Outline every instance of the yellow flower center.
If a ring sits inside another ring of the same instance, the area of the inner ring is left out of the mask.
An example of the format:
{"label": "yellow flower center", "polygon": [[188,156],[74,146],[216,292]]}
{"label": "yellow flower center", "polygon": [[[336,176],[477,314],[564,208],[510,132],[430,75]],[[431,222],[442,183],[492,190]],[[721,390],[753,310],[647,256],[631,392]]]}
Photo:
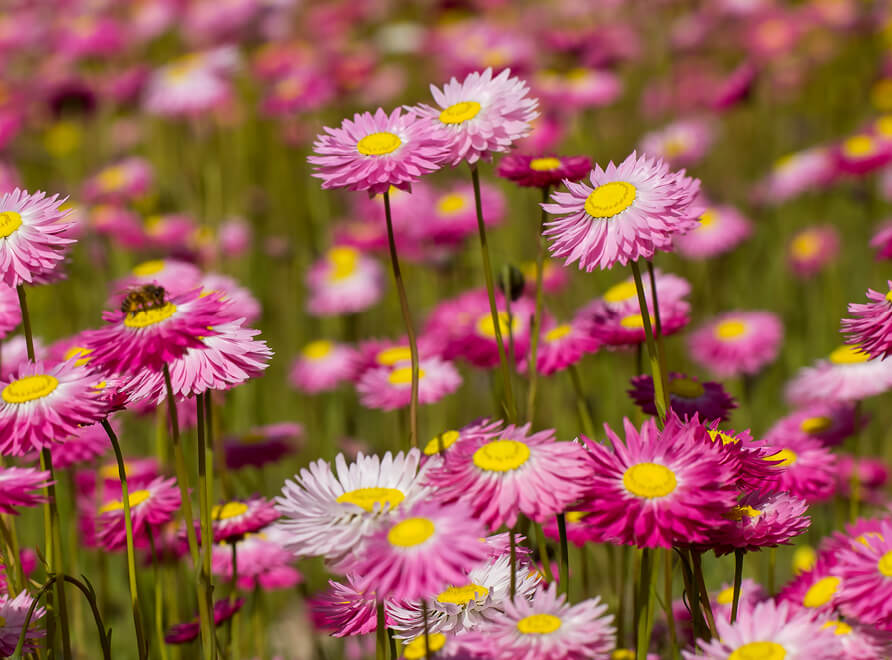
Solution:
{"label": "yellow flower center", "polygon": [[719,604],[728,605],[733,604],[733,587],[727,587],[721,591],[718,595],[716,600]]}
{"label": "yellow flower center", "polygon": [[473,583],[459,587],[451,586],[439,594],[436,599],[439,603],[446,603],[458,605],[465,605],[470,602],[488,596],[489,590],[485,587]]}
{"label": "yellow flower center", "polygon": [[[495,326],[491,314],[488,313],[479,319],[476,325],[478,332],[483,336],[494,339],[495,337]],[[509,333],[509,329],[512,330],[516,329],[517,319],[511,316],[511,323],[509,328],[509,317],[507,312],[499,312],[499,329],[500,333],[503,337],[507,337]]]}
{"label": "yellow flower center", "polygon": [[132,269],[132,274],[138,277],[145,277],[160,273],[165,267],[165,260],[151,260],[139,264]]}
{"label": "yellow flower center", "polygon": [[828,621],[821,627],[825,629],[832,628],[835,636],[842,636],[850,634],[853,632],[852,626],[842,621],[836,620],[838,621]]}
{"label": "yellow flower center", "polygon": [[892,303],[892,290],[890,290],[886,295],[885,297],[886,301]]}
{"label": "yellow flower center", "polygon": [[616,181],[600,185],[589,194],[584,205],[585,212],[593,218],[606,219],[612,218],[628,208],[635,201],[637,194],[636,186],[623,181]]}
{"label": "yellow flower center", "polygon": [[843,142],[842,149],[845,154],[850,157],[857,158],[864,157],[872,154],[875,150],[876,146],[876,142],[871,136],[862,134],[850,137]]}
{"label": "yellow flower center", "polygon": [[567,324],[562,324],[548,331],[545,335],[545,340],[549,342],[557,341],[569,335],[572,331],[571,325]]}
{"label": "yellow flower center", "polygon": [[679,378],[670,381],[668,387],[670,394],[683,398],[690,399],[695,399],[700,397],[705,393],[705,389],[701,383],[687,378]]}
{"label": "yellow flower center", "polygon": [[792,561],[793,572],[797,575],[810,570],[814,567],[817,557],[816,551],[810,546],[805,545],[797,547],[794,551]]}
{"label": "yellow flower center", "polygon": [[627,491],[638,497],[650,499],[669,495],[676,489],[677,483],[676,477],[673,471],[663,465],[647,462],[631,465],[623,474],[623,484]]}
{"label": "yellow flower center", "polygon": [[717,214],[713,209],[707,209],[699,218],[700,223],[700,227],[708,227],[712,225],[716,222]]}
{"label": "yellow flower center", "polygon": [[637,297],[637,290],[634,281],[625,281],[611,287],[604,295],[603,298],[607,303],[620,303],[631,299]]}
{"label": "yellow flower center", "polygon": [[747,326],[742,320],[730,319],[721,322],[716,326],[714,331],[715,335],[718,339],[725,340],[736,339],[745,333],[747,329]]}
{"label": "yellow flower center", "polygon": [[[103,466],[100,470],[101,477],[106,480],[119,480],[120,476],[119,468],[116,463],[112,463]],[[130,475],[130,464],[125,461],[125,475]]]}
{"label": "yellow flower center", "polygon": [[451,193],[441,197],[437,202],[436,208],[440,215],[449,216],[461,211],[467,206],[468,202],[465,196],[459,193]]}
{"label": "yellow flower center", "polygon": [[475,101],[463,101],[450,106],[442,111],[439,117],[441,122],[447,124],[460,124],[475,117],[481,111],[481,104]]}
{"label": "yellow flower center", "polygon": [[305,346],[302,350],[302,354],[307,358],[313,360],[318,360],[326,357],[333,351],[333,342],[326,340],[315,340]]}
{"label": "yellow flower center", "polygon": [[100,188],[104,191],[109,192],[117,190],[123,187],[126,181],[126,174],[122,167],[112,167],[102,171],[98,177],[98,183]]}
{"label": "yellow flower center", "polygon": [[810,434],[817,434],[822,432],[831,427],[833,421],[831,418],[824,416],[817,416],[804,419],[800,425],[800,429],[804,432]]}
{"label": "yellow flower center", "polygon": [[720,440],[723,445],[735,444],[739,443],[739,439],[732,436],[722,431],[718,430],[708,430],[708,433],[713,442]]}
{"label": "yellow flower center", "polygon": [[536,171],[548,171],[557,169],[561,167],[561,162],[558,158],[550,157],[543,158],[536,158],[530,161],[529,166],[530,169]]}
{"label": "yellow flower center", "polygon": [[887,114],[879,118],[874,124],[874,128],[877,133],[886,138],[892,137],[892,115]]}
{"label": "yellow flower center", "polygon": [[728,656],[728,660],[785,660],[787,653],[783,646],[774,642],[766,641],[757,641],[748,643],[738,648]]}
{"label": "yellow flower center", "polygon": [[21,215],[17,212],[13,211],[4,211],[0,213],[0,237],[4,238],[8,237],[20,227],[22,223]]}
{"label": "yellow flower center", "polygon": [[83,140],[83,131],[80,125],[71,120],[61,120],[49,128],[44,137],[44,145],[48,152],[57,157],[62,157],[73,153],[81,144]]}
{"label": "yellow flower center", "polygon": [[411,360],[411,352],[409,347],[405,346],[396,346],[379,351],[376,356],[376,361],[379,365],[386,366],[391,366],[398,363]]}
{"label": "yellow flower center", "polygon": [[820,579],[814,583],[807,591],[803,599],[803,606],[810,608],[816,608],[821,607],[829,603],[837,591],[841,582],[840,578],[831,576]]}
{"label": "yellow flower center", "polygon": [[794,451],[785,448],[780,450],[776,453],[765,457],[763,460],[774,462],[774,467],[780,468],[789,466],[795,463],[798,457]]}
{"label": "yellow flower center", "polygon": [[874,532],[868,532],[859,536],[854,540],[857,542],[868,548],[872,547],[867,539],[875,539],[881,542],[883,541],[883,537],[881,534]]}
{"label": "yellow flower center", "polygon": [[425,446],[423,451],[427,455],[433,455],[439,453],[442,447],[443,450],[447,449],[455,443],[459,439],[460,435],[458,431],[454,430],[448,430],[430,440]]}
{"label": "yellow flower center", "polygon": [[892,577],[892,551],[888,551],[880,559],[877,565],[879,571],[883,576],[888,577]]}
{"label": "yellow flower center", "polygon": [[[395,369],[389,374],[388,379],[389,383],[393,385],[407,385],[411,384],[412,376],[412,369],[410,365],[406,367],[400,367]],[[424,369],[418,369],[418,378],[420,382],[423,379],[425,375]]]}
{"label": "yellow flower center", "polygon": [[623,328],[630,329],[642,329],[644,326],[644,320],[642,314],[633,314],[624,317],[620,320],[620,324]]}
{"label": "yellow flower center", "polygon": [[164,306],[136,312],[131,312],[126,315],[124,319],[124,326],[132,328],[143,328],[166,320],[172,316],[177,311],[177,307],[171,303],[166,303]]}
{"label": "yellow flower center", "polygon": [[[152,496],[149,490],[138,490],[129,494],[128,499],[130,509],[132,509],[136,506],[147,500]],[[106,504],[99,509],[100,514],[112,511],[120,511],[124,509],[123,500],[119,501],[113,501]]]}
{"label": "yellow flower center", "polygon": [[374,487],[368,487],[347,491],[335,499],[339,503],[348,503],[359,507],[370,513],[374,511],[377,506],[381,510],[395,509],[402,503],[405,498],[404,492],[394,488]]}
{"label": "yellow flower center", "polygon": [[391,153],[400,147],[402,143],[400,137],[395,134],[388,132],[377,132],[366,136],[357,142],[357,150],[360,154],[368,156],[379,156]]}
{"label": "yellow flower center", "polygon": [[224,520],[234,518],[242,515],[247,512],[249,508],[244,502],[233,501],[220,505],[215,505],[211,511],[211,518],[214,520]]}
{"label": "yellow flower center", "polygon": [[517,628],[520,633],[527,635],[538,635],[549,634],[556,631],[560,628],[562,623],[559,617],[549,614],[533,614],[518,621]]}
{"label": "yellow flower center", "polygon": [[740,505],[732,508],[726,516],[727,519],[735,521],[741,521],[746,517],[751,518],[755,518],[761,515],[762,512],[748,505]]}
{"label": "yellow flower center", "polygon": [[346,246],[340,246],[330,249],[327,253],[327,259],[332,268],[329,274],[329,278],[334,281],[346,279],[352,276],[356,271],[360,255],[358,251],[354,248]]}
{"label": "yellow flower center", "polygon": [[417,546],[426,542],[435,533],[436,529],[434,523],[430,520],[426,518],[417,517],[407,519],[398,523],[391,528],[386,536],[388,541],[392,546],[407,548]]}
{"label": "yellow flower center", "polygon": [[530,456],[530,449],[525,443],[513,440],[499,439],[489,442],[477,449],[473,456],[473,462],[475,466],[483,470],[497,472],[505,472],[517,469],[526,463]]}
{"label": "yellow flower center", "polygon": [[610,655],[610,660],[635,660],[635,653],[630,649],[617,649]]}
{"label": "yellow flower center", "polygon": [[427,637],[427,648],[425,644],[425,638],[423,634],[419,637],[406,644],[403,649],[403,657],[406,660],[423,660],[426,656],[428,647],[431,653],[441,650],[445,646],[446,640],[445,634],[437,633],[430,633]]}
{"label": "yellow flower center", "polygon": [[58,387],[59,381],[53,376],[45,374],[28,376],[13,381],[6,385],[0,394],[5,402],[12,404],[22,404],[48,396]]}
{"label": "yellow flower center", "polygon": [[566,521],[570,523],[578,523],[589,513],[584,511],[571,511],[566,513]]}
{"label": "yellow flower center", "polygon": [[812,232],[804,232],[795,237],[792,243],[791,249],[794,256],[803,259],[812,258],[819,250],[821,245],[821,241],[818,235]]}
{"label": "yellow flower center", "polygon": [[89,362],[91,358],[87,357],[92,351],[92,349],[88,349],[80,346],[74,346],[65,351],[64,358],[66,361],[76,357],[79,357],[75,362],[75,366],[84,366]]}
{"label": "yellow flower center", "polygon": [[834,350],[829,356],[829,360],[833,363],[842,365],[851,364],[857,364],[867,362],[870,358],[869,354],[860,349],[860,347],[851,345],[843,345]]}

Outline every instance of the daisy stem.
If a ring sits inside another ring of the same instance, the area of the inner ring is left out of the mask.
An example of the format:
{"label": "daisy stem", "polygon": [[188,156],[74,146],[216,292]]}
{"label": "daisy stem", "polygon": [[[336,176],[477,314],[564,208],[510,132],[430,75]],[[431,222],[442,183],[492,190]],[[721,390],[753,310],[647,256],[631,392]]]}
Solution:
{"label": "daisy stem", "polygon": [[654,324],[655,340],[662,381],[663,402],[667,412],[670,408],[670,395],[668,385],[668,371],[666,365],[661,318],[661,312],[659,306],[655,273],[652,261],[648,259],[647,264],[648,273],[650,278],[651,293],[653,301],[655,326]]}
{"label": "daisy stem", "polygon": [[148,657],[148,645],[145,635],[139,603],[138,585],[136,577],[135,554],[132,515],[129,497],[129,490],[124,459],[118,439],[107,418],[103,418],[100,423],[108,436],[114,451],[121,485],[122,503],[124,515],[126,542],[127,563],[132,613],[136,633],[138,656],[142,660]]}
{"label": "daisy stem", "polygon": [[586,399],[580,375],[576,365],[570,365],[568,369],[574,389],[578,416],[583,430],[590,439],[594,440],[595,434],[594,424],[592,418],[587,399]]}
{"label": "daisy stem", "polygon": [[661,427],[665,420],[667,412],[666,395],[663,390],[663,380],[659,357],[657,352],[651,320],[646,300],[645,292],[639,266],[635,260],[630,263],[636,287],[642,320],[645,332],[645,341],[652,374],[655,394],[655,403],[658,414],[658,419]]}
{"label": "daisy stem", "polygon": [[[201,544],[202,562],[199,581],[199,594],[203,588],[208,613],[209,639],[215,641],[214,601],[211,574],[213,535],[210,505],[211,507],[212,487],[208,482],[208,470],[206,433],[207,425],[204,402],[205,394],[200,394],[195,397],[197,417],[197,438],[200,522],[201,528]],[[216,652],[215,643],[211,649],[211,658],[215,657]]]}
{"label": "daisy stem", "polygon": [[[543,233],[544,223],[548,215],[540,206],[540,221],[537,230],[537,258],[536,262],[535,305],[531,334],[528,375],[529,385],[527,404],[527,421],[532,423],[534,415],[537,390],[537,353],[541,323],[543,303],[543,290],[545,243]],[[543,204],[548,201],[550,186],[545,184],[542,188],[542,194]]]}
{"label": "daisy stem", "polygon": [[[171,438],[174,450],[175,471],[181,494],[181,500],[188,545],[191,559],[196,572],[201,570],[199,551],[192,510],[188,474],[186,463],[180,439],[177,409],[171,383],[169,369],[166,364],[162,368],[167,394],[168,415],[170,420]],[[205,658],[211,657],[215,650],[215,643],[210,634],[210,626],[208,622],[209,613],[206,600],[199,591],[197,596],[201,629],[202,646]]]}
{"label": "daisy stem", "polygon": [[854,418],[853,420],[855,431],[852,446],[852,471],[850,479],[849,519],[851,523],[855,523],[857,519],[859,511],[860,489],[860,477],[858,468],[860,453],[860,437],[859,426],[860,402],[856,402],[853,414]]}
{"label": "daisy stem", "polygon": [[730,623],[734,624],[736,620],[738,610],[742,581],[744,553],[744,549],[735,549],[735,565],[733,589],[733,596]]}
{"label": "daisy stem", "polygon": [[384,602],[378,599],[377,606],[376,635],[376,660],[385,660],[387,653],[387,644],[386,621],[384,609]]}
{"label": "daisy stem", "polygon": [[[394,631],[391,629],[387,630],[388,635],[390,657],[395,660],[400,657],[397,651],[397,646],[396,639],[394,635]],[[324,657],[320,656],[320,660],[324,660]]]}
{"label": "daisy stem", "polygon": [[17,291],[21,312],[23,330],[25,337],[27,354],[29,361],[33,363],[35,360],[35,354],[32,331],[25,290],[24,285],[20,284],[17,287]]}
{"label": "daisy stem", "polygon": [[[239,639],[238,612],[231,617],[229,624],[229,631],[230,635],[229,644],[229,656],[230,660],[238,660],[239,656]],[[237,600],[238,567],[237,544],[231,541],[232,583],[231,581],[230,600],[233,604]]]}
{"label": "daisy stem", "polygon": [[411,394],[409,414],[410,418],[409,431],[409,441],[410,447],[417,447],[418,441],[417,421],[419,382],[419,357],[415,332],[409,308],[408,301],[399,263],[393,229],[389,191],[385,191],[383,195],[391,265],[399,300],[402,316],[406,329],[410,352],[411,362]]}
{"label": "daisy stem", "polygon": [[422,607],[424,634],[425,660],[430,660],[431,656],[428,615],[428,608],[426,600],[422,599],[421,603]]}
{"label": "daisy stem", "polygon": [[510,589],[509,594],[512,602],[516,593],[516,567],[517,553],[515,532],[513,528],[509,530],[510,550]]}
{"label": "daisy stem", "polygon": [[706,620],[711,637],[715,637],[717,634],[708,591],[706,587],[702,569],[701,552],[692,549],[691,553],[693,566],[693,575],[699,591],[700,601]]}
{"label": "daisy stem", "polygon": [[652,595],[655,577],[653,551],[648,548],[642,549],[638,589],[636,620],[635,624],[636,630],[636,660],[646,660],[651,638],[653,614],[654,605]]}
{"label": "daisy stem", "polygon": [[162,660],[167,660],[168,656],[167,645],[164,640],[163,601],[163,582],[159,575],[159,560],[155,545],[154,534],[150,532],[148,535],[152,560],[154,589],[154,605],[155,627],[156,641]]}
{"label": "daisy stem", "polygon": [[678,655],[678,644],[676,626],[674,614],[672,607],[673,599],[673,558],[671,549],[664,549],[663,553],[664,557],[664,607],[667,620],[667,625],[669,634],[670,648],[670,657],[674,660]]}
{"label": "daisy stem", "polygon": [[485,282],[487,291],[495,338],[499,355],[503,380],[503,403],[508,422],[514,424],[517,420],[516,406],[511,383],[511,369],[505,349],[501,331],[501,319],[497,308],[494,287],[491,263],[482,208],[482,202],[480,190],[479,173],[478,167],[474,163],[471,167],[471,175],[475,198],[475,204]]}
{"label": "daisy stem", "polygon": [[8,565],[12,566],[13,570],[8,582],[9,596],[14,597],[24,588],[24,579],[23,570],[21,564],[20,553],[14,517],[4,514],[0,518],[0,526],[8,552]]}
{"label": "daisy stem", "polygon": [[559,592],[568,595],[569,593],[569,554],[566,529],[566,517],[563,512],[556,515],[560,542],[559,582]]}
{"label": "daisy stem", "polygon": [[554,579],[551,569],[546,539],[542,525],[537,524],[534,526],[536,535],[539,555],[543,568],[543,572],[547,582],[552,583]]}
{"label": "daisy stem", "polygon": [[703,622],[697,583],[693,576],[693,572],[689,560],[688,551],[676,548],[681,560],[682,575],[687,599],[687,604],[691,614],[692,620],[692,626],[695,640],[705,637]]}

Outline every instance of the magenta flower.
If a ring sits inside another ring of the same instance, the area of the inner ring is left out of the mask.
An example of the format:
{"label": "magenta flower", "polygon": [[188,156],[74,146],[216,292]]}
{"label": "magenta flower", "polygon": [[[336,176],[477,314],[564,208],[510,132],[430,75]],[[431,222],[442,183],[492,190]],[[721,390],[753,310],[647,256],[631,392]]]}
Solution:
{"label": "magenta flower", "polygon": [[713,205],[706,209],[700,217],[698,225],[690,232],[675,237],[674,244],[679,254],[690,259],[704,259],[714,257],[731,251],[750,236],[753,230],[751,222],[737,209],[728,205]]}
{"label": "magenta flower", "polygon": [[878,533],[866,534],[841,549],[838,554],[838,562],[832,571],[842,579],[838,600],[839,608],[846,616],[888,632],[892,630],[892,522],[885,520],[880,525]]}
{"label": "magenta flower", "polygon": [[[129,492],[129,502],[134,540],[145,545],[147,536],[156,534],[159,527],[171,521],[181,502],[181,495],[175,479],[167,479],[158,476],[143,488]],[[100,546],[107,551],[117,551],[123,549],[126,543],[124,506],[119,492],[118,499],[101,505],[97,521],[97,536]]]}
{"label": "magenta flower", "polygon": [[83,196],[86,201],[93,202],[125,202],[139,197],[149,192],[153,182],[153,171],[149,162],[139,157],[130,157],[106,167],[85,182]]}
{"label": "magenta flower", "polygon": [[530,424],[521,427],[508,426],[502,430],[494,429],[464,434],[445,455],[443,463],[432,466],[426,478],[440,500],[458,502],[469,508],[473,515],[493,530],[503,525],[514,527],[520,513],[537,522],[543,522],[548,518],[563,511],[581,496],[588,481],[589,472],[585,452],[577,442],[555,442],[554,431],[550,429],[530,434]]}
{"label": "magenta flower", "polygon": [[11,467],[5,467],[0,472],[0,512],[10,515],[14,515],[18,513],[15,507],[32,507],[45,501],[45,497],[33,491],[44,488],[49,485],[50,473],[33,468]]}
{"label": "magenta flower", "polygon": [[307,301],[307,311],[314,316],[331,316],[364,311],[378,302],[383,294],[385,284],[383,268],[375,259],[350,246],[340,245],[328,250],[325,256],[313,264],[307,272],[306,280],[310,295]]}
{"label": "magenta flower", "polygon": [[557,186],[565,180],[577,182],[591,172],[592,160],[587,156],[535,156],[520,154],[511,154],[506,156],[500,161],[497,171],[498,175],[513,182],[519,186],[541,188]]}
{"label": "magenta flower", "polygon": [[[876,260],[885,260],[892,259],[892,222],[886,221],[875,232],[870,241],[870,246],[877,250]],[[888,171],[892,172],[892,168]]]}
{"label": "magenta flower", "polygon": [[562,216],[546,223],[545,236],[553,240],[549,248],[552,256],[565,259],[565,266],[578,261],[580,269],[590,272],[596,268],[609,269],[618,262],[623,265],[641,258],[650,259],[657,250],[671,251],[673,236],[694,229],[703,210],[698,199],[701,182],[685,176],[684,171],[670,172],[667,163],[643,156],[639,159],[635,151],[617,167],[611,162],[604,171],[598,165],[590,174],[590,184],[566,182],[567,192],[555,192],[552,196],[553,203],[541,205],[550,214]]}
{"label": "magenta flower", "polygon": [[350,573],[346,577],[346,585],[333,580],[329,580],[330,589],[308,601],[312,619],[317,628],[331,630],[334,637],[364,635],[377,630],[376,609],[377,602],[373,593],[364,592],[356,588],[356,577]]}
{"label": "magenta flower", "polygon": [[211,514],[213,533],[215,543],[238,538],[246,534],[256,532],[277,520],[280,514],[276,509],[274,502],[260,496],[255,496],[242,500],[233,500],[212,507]]}
{"label": "magenta flower", "polygon": [[5,284],[0,284],[0,340],[4,339],[13,330],[21,323],[21,311],[16,291]]}
{"label": "magenta flower", "polygon": [[[671,409],[683,419],[697,415],[705,421],[719,420],[726,421],[737,404],[720,383],[708,381],[702,382],[692,377],[670,371],[668,379],[669,400]],[[647,414],[656,415],[655,395],[652,376],[644,374],[631,379],[632,388],[627,392],[636,404]]]}
{"label": "magenta flower", "polygon": [[270,463],[276,463],[297,450],[296,441],[303,437],[304,429],[300,424],[285,422],[254,428],[247,432],[237,436],[231,436],[224,438],[224,447],[225,461],[228,468],[233,469],[240,469],[247,466],[260,467]]}
{"label": "magenta flower", "polygon": [[687,167],[698,163],[706,154],[711,146],[714,139],[714,127],[709,121],[699,118],[689,118],[676,121],[658,130],[650,132],[644,135],[640,142],[640,148],[641,152],[666,161],[671,165],[677,167]]}
{"label": "magenta flower", "polygon": [[790,539],[806,531],[810,524],[810,518],[804,515],[808,508],[804,500],[785,493],[772,493],[768,494],[752,492],[743,496],[726,516],[731,523],[717,534],[716,539],[718,543],[714,548],[716,555],[726,554],[738,549],[753,551],[789,543]]}
{"label": "magenta flower", "polygon": [[791,154],[777,161],[769,175],[760,184],[757,190],[758,197],[767,203],[778,204],[795,197],[807,190],[829,183],[835,175],[836,168],[829,150],[825,147],[816,147]]}
{"label": "magenta flower", "polygon": [[816,404],[792,413],[777,421],[764,435],[765,441],[771,443],[774,438],[806,437],[816,439],[826,446],[830,447],[840,445],[843,441],[865,425],[869,419],[863,411],[856,417],[854,405],[842,403],[840,404]]}
{"label": "magenta flower", "polygon": [[880,168],[892,161],[892,142],[867,133],[860,133],[848,137],[835,147],[833,151],[837,166],[842,173],[857,175],[863,175]]}
{"label": "magenta flower", "polygon": [[[817,615],[828,615],[838,611],[839,599],[842,583],[842,579],[836,573],[836,553],[832,555],[822,551],[812,569],[802,572],[791,580],[777,595],[777,601],[781,603],[786,602],[797,608],[803,608],[812,612]],[[846,537],[846,546],[854,544],[851,538]]]}
{"label": "magenta flower", "polygon": [[[13,599],[7,594],[0,595],[0,655],[10,657],[14,654],[18,641],[21,637],[27,616],[34,599],[25,589]],[[30,620],[30,625],[25,634],[24,650],[29,651],[36,649],[36,640],[46,635],[44,630],[37,628],[37,623],[47,613],[43,607],[36,606]]]}
{"label": "magenta flower", "polygon": [[476,519],[470,518],[460,505],[443,506],[430,502],[421,502],[403,512],[396,518],[366,539],[361,553],[356,556],[349,570],[356,575],[356,588],[363,593],[373,591],[381,598],[413,600],[434,597],[449,585],[464,584],[467,568],[487,558],[487,547],[481,540],[484,533],[483,527]]}
{"label": "magenta flower", "polygon": [[620,77],[610,71],[585,68],[576,68],[564,73],[545,70],[533,80],[535,91],[542,97],[546,107],[553,108],[581,110],[587,108],[603,107],[614,102],[622,92],[622,83]]}
{"label": "magenta flower", "polygon": [[202,275],[200,269],[193,264],[182,260],[168,258],[151,260],[140,263],[133,267],[128,275],[112,283],[111,288],[115,293],[109,301],[111,305],[118,306],[132,289],[150,284],[162,286],[169,295],[173,296],[191,291],[197,287],[201,286]]}
{"label": "magenta flower", "polygon": [[[537,349],[536,369],[540,373],[547,375],[563,370],[579,362],[585,355],[596,352],[600,346],[600,341],[593,336],[591,323],[583,320],[576,320],[571,323],[553,324],[547,329],[543,329]],[[518,366],[521,371],[525,371],[527,367],[526,360]]]}
{"label": "magenta flower", "polygon": [[[478,229],[473,186],[469,183],[460,182],[440,192],[429,200],[422,200],[409,218],[411,223],[417,225],[414,230],[419,238],[432,242],[434,246],[457,245],[468,236],[476,233]],[[499,225],[505,217],[506,201],[504,194],[496,187],[481,181],[480,187],[482,208],[485,225],[491,227]],[[414,216],[419,213],[423,214],[427,220],[423,223],[414,223]]]}
{"label": "magenta flower", "polygon": [[[200,624],[197,616],[189,621],[171,626],[165,636],[165,642],[169,644],[183,644],[191,642],[198,638],[200,631]],[[227,598],[216,601],[214,605],[214,620],[216,625],[220,626],[238,613],[244,603],[244,599],[240,598],[234,601]]]}
{"label": "magenta flower", "polygon": [[645,421],[639,432],[628,419],[624,420],[625,442],[605,424],[605,430],[612,443],[613,450],[587,439],[586,444],[592,464],[586,501],[580,509],[588,511],[590,523],[602,528],[606,540],[646,548],[680,546],[710,542],[715,528],[725,526],[725,515],[737,502],[736,480],[739,468],[732,455],[710,440],[704,427],[697,421],[684,423],[671,414],[663,431],[659,431],[653,418]]}
{"label": "magenta flower", "polygon": [[302,348],[299,356],[293,364],[289,377],[290,384],[299,391],[309,394],[314,394],[335,389],[343,382],[348,381],[352,378],[355,370],[356,352],[351,346],[323,339],[310,342]]}
{"label": "magenta flower", "polygon": [[64,258],[68,247],[75,241],[67,236],[75,224],[68,218],[68,212],[60,210],[60,206],[65,200],[56,195],[48,198],[44,192],[30,193],[16,188],[13,192],[4,194],[0,198],[0,266],[0,280],[12,288],[24,283],[38,283],[47,279]]}
{"label": "magenta flower", "polygon": [[847,343],[856,344],[860,349],[874,358],[885,358],[892,354],[892,281],[887,281],[890,292],[885,294],[868,288],[867,297],[871,301],[865,304],[850,303],[847,310],[854,318],[844,318],[841,323],[842,332],[848,335],[846,339]]}
{"label": "magenta flower", "polygon": [[779,317],[772,313],[761,311],[735,311],[725,313],[708,322],[691,334],[688,340],[689,351],[694,362],[722,378],[730,378],[743,374],[754,375],[777,358],[783,337],[783,325]]}
{"label": "magenta flower", "polygon": [[[274,528],[265,528],[256,533],[250,533],[239,539],[214,544],[212,551],[212,573],[231,584],[235,570],[238,588],[249,591],[257,587],[267,590],[289,588],[299,584],[302,578],[299,572],[291,566],[294,560],[294,555],[283,547]],[[235,565],[233,565],[233,554],[235,554]]]}
{"label": "magenta flower", "polygon": [[789,493],[812,503],[828,499],[833,495],[835,489],[836,457],[820,441],[813,438],[792,436],[780,437],[772,435],[764,440],[765,452],[764,460],[773,465],[774,475],[765,480],[765,485],[776,490]]}
{"label": "magenta flower", "polygon": [[454,166],[463,161],[473,164],[481,159],[490,159],[493,152],[506,152],[515,141],[528,135],[531,131],[531,122],[539,115],[536,111],[538,100],[528,96],[529,88],[525,82],[510,75],[510,69],[503,69],[495,78],[491,67],[484,71],[471,73],[461,82],[453,78],[441,90],[433,85],[429,86],[437,107],[420,104],[412,109],[435,123],[446,140],[444,160]]}
{"label": "magenta flower", "polygon": [[96,387],[95,377],[83,367],[78,367],[72,362],[62,362],[50,367],[39,361],[35,363],[22,363],[13,376],[0,382],[0,454],[19,456],[54,445],[77,433],[80,426],[94,425],[107,411],[101,393]]}
{"label": "magenta flower", "polygon": [[795,235],[789,245],[789,259],[791,268],[797,276],[806,279],[815,275],[837,256],[839,251],[839,235],[837,230],[831,225],[807,227]]}
{"label": "magenta flower", "polygon": [[307,160],[317,168],[313,175],[323,180],[322,188],[344,188],[357,191],[367,190],[371,193],[384,193],[392,186],[405,190],[422,175],[439,169],[443,156],[445,137],[432,121],[412,113],[403,114],[399,107],[389,115],[380,107],[373,116],[369,113],[355,114],[353,120],[345,119],[339,128],[325,128],[325,133],[319,135],[313,145],[314,154]]}

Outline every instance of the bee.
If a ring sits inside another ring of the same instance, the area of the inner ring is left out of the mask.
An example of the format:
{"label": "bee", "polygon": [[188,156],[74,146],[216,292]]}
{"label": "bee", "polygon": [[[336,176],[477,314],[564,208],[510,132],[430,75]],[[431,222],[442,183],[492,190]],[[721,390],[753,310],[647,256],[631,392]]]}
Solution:
{"label": "bee", "polygon": [[126,314],[134,314],[142,311],[146,311],[164,306],[166,293],[163,287],[152,284],[148,284],[131,290],[124,299],[121,304],[120,311]]}

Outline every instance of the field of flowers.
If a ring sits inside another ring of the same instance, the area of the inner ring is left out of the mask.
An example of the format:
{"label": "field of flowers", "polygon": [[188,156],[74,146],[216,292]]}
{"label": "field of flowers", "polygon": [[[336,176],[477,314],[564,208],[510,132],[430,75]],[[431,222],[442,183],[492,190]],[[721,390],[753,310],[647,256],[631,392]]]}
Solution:
{"label": "field of flowers", "polygon": [[892,657],[892,444],[892,119],[892,1],[875,0],[4,0],[0,22],[0,657],[52,659],[277,660],[886,660]]}

